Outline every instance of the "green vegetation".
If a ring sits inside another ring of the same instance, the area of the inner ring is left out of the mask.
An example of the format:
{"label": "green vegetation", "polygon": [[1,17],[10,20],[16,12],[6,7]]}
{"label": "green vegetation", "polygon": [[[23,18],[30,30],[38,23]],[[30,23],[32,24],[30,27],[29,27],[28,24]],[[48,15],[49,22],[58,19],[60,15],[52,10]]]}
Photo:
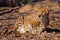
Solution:
{"label": "green vegetation", "polygon": [[32,1],[33,0],[22,0],[21,3],[22,4],[26,4]]}

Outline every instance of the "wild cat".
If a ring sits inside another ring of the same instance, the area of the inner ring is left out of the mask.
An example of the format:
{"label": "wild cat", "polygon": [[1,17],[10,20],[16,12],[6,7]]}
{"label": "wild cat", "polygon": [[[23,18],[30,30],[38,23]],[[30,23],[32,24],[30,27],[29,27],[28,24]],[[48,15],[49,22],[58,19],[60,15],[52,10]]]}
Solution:
{"label": "wild cat", "polygon": [[[41,13],[44,11],[44,12],[48,10],[45,10],[45,8],[36,10],[32,8],[32,6],[31,5],[25,5],[25,6],[20,8],[20,10],[19,10],[20,14],[26,14],[27,15],[21,16],[16,20],[16,24],[15,24],[17,28],[17,31],[20,31],[20,33],[25,33],[26,31],[28,31],[34,34],[34,33],[37,33],[37,29],[39,29],[40,31],[43,30],[44,26],[42,25],[43,27],[40,27],[42,22],[41,18],[39,16],[43,15]],[[27,10],[26,8],[28,8]],[[34,12],[33,10],[35,10]],[[40,10],[40,11],[39,10]],[[40,29],[39,29],[40,28]]]}
{"label": "wild cat", "polygon": [[[54,10],[54,8],[52,8],[53,5],[52,5],[52,2],[49,1],[47,2],[45,1],[45,3],[42,2],[38,2],[33,4],[27,4],[21,7],[21,8],[19,9],[19,12],[20,14],[27,14],[23,16],[18,17],[18,19],[16,21],[15,25],[17,27],[17,31],[19,31],[20,33],[25,33],[26,31],[28,31],[34,34],[34,33],[37,33],[38,28],[39,30],[39,32],[42,31],[44,27],[45,28],[44,24],[42,23],[42,15],[48,14],[49,10]],[[58,10],[58,5],[56,6],[56,8]],[[54,3],[53,4],[54,4]],[[45,5],[45,6],[44,5]],[[51,5],[52,5],[52,6]]]}

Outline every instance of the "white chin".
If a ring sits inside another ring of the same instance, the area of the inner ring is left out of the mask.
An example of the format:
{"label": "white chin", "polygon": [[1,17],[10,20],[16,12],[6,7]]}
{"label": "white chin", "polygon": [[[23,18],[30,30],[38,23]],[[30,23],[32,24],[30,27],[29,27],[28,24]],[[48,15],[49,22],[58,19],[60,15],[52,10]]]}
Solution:
{"label": "white chin", "polygon": [[18,27],[17,31],[19,31],[21,33],[25,33],[26,31],[23,26],[19,27]]}

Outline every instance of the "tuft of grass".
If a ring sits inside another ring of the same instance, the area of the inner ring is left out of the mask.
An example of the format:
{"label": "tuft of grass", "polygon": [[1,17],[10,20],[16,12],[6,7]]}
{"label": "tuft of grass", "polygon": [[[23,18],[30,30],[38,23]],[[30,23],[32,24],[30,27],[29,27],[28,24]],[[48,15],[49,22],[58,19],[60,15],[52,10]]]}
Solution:
{"label": "tuft of grass", "polygon": [[25,4],[26,4],[32,1],[33,0],[22,0],[20,3],[24,5]]}

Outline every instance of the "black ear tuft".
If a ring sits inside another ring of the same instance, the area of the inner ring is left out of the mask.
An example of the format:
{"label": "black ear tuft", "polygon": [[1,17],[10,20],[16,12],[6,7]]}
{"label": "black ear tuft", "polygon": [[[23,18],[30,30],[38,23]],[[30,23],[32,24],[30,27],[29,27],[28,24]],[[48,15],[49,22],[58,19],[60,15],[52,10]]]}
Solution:
{"label": "black ear tuft", "polygon": [[33,0],[33,2],[37,2],[42,1],[44,0]]}
{"label": "black ear tuft", "polygon": [[42,15],[39,15],[39,19],[41,16]]}

